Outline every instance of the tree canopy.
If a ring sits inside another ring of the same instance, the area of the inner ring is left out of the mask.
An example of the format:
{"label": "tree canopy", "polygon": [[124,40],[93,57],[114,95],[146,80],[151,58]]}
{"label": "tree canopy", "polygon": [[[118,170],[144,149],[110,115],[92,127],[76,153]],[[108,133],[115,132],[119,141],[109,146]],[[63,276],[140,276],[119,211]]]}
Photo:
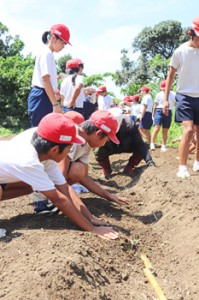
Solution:
{"label": "tree canopy", "polygon": [[169,61],[175,49],[182,43],[188,40],[187,28],[183,29],[180,22],[171,20],[161,22],[153,27],[145,27],[135,38],[132,43],[132,53],[137,56],[136,61],[131,61],[128,57],[128,51],[124,49],[121,52],[122,55],[121,60],[121,64],[122,68],[120,71],[116,71],[115,80],[116,85],[123,86],[123,92],[128,93],[135,89],[132,87],[139,85],[147,84],[151,81],[159,81],[166,78],[168,70]]}
{"label": "tree canopy", "polygon": [[34,59],[29,55],[25,58],[21,53],[24,47],[24,43],[19,39],[19,36],[12,37],[9,33],[7,27],[0,22],[0,103],[1,107],[0,122],[0,127],[9,128],[18,130],[20,128],[27,128],[29,124],[27,112],[27,99],[30,88],[30,84],[33,70],[34,63]]}

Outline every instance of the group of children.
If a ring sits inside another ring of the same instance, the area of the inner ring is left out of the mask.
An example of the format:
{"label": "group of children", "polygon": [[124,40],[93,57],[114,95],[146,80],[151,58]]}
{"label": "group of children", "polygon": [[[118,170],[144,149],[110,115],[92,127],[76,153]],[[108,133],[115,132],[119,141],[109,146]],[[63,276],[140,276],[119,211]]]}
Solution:
{"label": "group of children", "polygon": [[[95,90],[87,90],[89,98],[88,103],[96,104],[93,94],[98,97],[97,106],[93,105],[89,114],[82,119],[86,95],[82,75],[84,64],[80,59],[69,60],[66,64],[67,77],[62,81],[60,90],[61,100],[61,108],[59,104],[57,73],[53,52],[60,52],[70,41],[70,31],[64,24],[55,24],[42,35],[42,41],[47,46],[36,59],[32,80],[32,87],[28,99],[28,111],[31,127],[10,140],[0,142],[0,200],[10,199],[36,192],[42,195],[41,200],[35,201],[35,209],[36,213],[60,211],[81,228],[94,233],[106,239],[118,239],[118,233],[104,221],[93,216],[70,185],[78,182],[97,195],[120,205],[130,203],[127,199],[108,192],[88,176],[89,152],[96,147],[95,157],[107,178],[112,172],[109,156],[118,153],[132,153],[127,164],[124,169],[124,173],[130,174],[133,169],[143,158],[148,166],[155,166],[150,153],[142,139],[141,136],[150,143],[151,150],[155,150],[155,141],[161,126],[163,130],[161,151],[165,152],[168,132],[171,122],[173,105],[176,100],[176,121],[182,123],[183,130],[179,150],[179,168],[177,176],[181,178],[186,178],[190,176],[187,167],[187,161],[190,142],[195,131],[196,158],[193,167],[193,171],[199,171],[199,81],[197,76],[199,67],[199,17],[195,17],[189,32],[190,40],[176,49],[171,59],[169,73],[166,81],[160,83],[160,91],[156,96],[154,104],[148,86],[142,86],[139,91],[139,95],[125,97],[123,104],[118,108],[114,108],[114,102],[108,94],[105,86],[101,86]],[[178,71],[178,82],[176,95],[171,90],[174,77]],[[124,109],[124,107],[129,107],[130,115],[126,116],[120,108]],[[151,137],[150,130],[153,123],[154,129]],[[140,105],[138,102],[140,97],[142,97]]]}
{"label": "group of children", "polygon": [[[175,101],[175,94],[172,90],[169,95],[169,114],[165,115],[163,112],[164,95],[164,91],[166,86],[166,80],[160,81],[160,90],[153,101],[152,97],[150,93],[150,88],[146,86],[142,86],[140,89],[140,94],[125,97],[123,101],[120,103],[120,107],[124,108],[129,107],[129,113],[131,117],[134,122],[139,122],[139,129],[143,139],[149,144],[151,150],[155,150],[155,143],[159,130],[162,125],[162,142],[161,151],[164,152],[167,150],[166,146],[168,134],[168,131],[171,125],[172,117],[172,111],[174,107]],[[153,124],[154,128],[151,136],[151,130]]]}

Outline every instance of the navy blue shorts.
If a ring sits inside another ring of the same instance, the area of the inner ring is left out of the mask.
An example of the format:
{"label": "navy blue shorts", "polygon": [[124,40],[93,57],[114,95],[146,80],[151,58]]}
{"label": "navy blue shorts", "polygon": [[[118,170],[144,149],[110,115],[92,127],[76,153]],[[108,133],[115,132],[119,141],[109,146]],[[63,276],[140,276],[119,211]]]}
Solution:
{"label": "navy blue shorts", "polygon": [[33,87],[30,92],[28,98],[28,112],[30,123],[31,123],[31,127],[35,127],[38,126],[39,123],[42,118],[46,115],[54,111],[53,110],[52,104],[47,95],[44,89],[42,88],[37,87]]}
{"label": "navy blue shorts", "polygon": [[143,129],[150,129],[152,126],[153,122],[152,117],[152,113],[150,112],[145,112],[144,117],[143,117],[141,122],[140,123],[140,128]]}
{"label": "navy blue shorts", "polygon": [[178,93],[176,95],[176,111],[175,120],[176,122],[189,121],[193,121],[194,125],[199,125],[199,97],[195,98],[185,95]]}
{"label": "navy blue shorts", "polygon": [[164,115],[166,114],[163,114],[162,108],[157,108],[155,111],[153,125],[156,126],[156,125],[161,126],[164,128],[169,129],[171,125],[172,117],[172,112],[170,109],[169,112],[168,116]]}

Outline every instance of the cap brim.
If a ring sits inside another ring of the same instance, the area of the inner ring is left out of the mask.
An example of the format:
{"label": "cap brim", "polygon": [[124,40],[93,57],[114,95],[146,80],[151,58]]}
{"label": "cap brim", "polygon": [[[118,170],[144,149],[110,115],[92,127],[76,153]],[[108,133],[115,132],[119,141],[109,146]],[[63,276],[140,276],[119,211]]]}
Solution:
{"label": "cap brim", "polygon": [[85,144],[86,140],[85,142],[85,139],[78,135],[76,135],[76,137],[73,142],[75,144],[79,144],[80,145]]}
{"label": "cap brim", "polygon": [[120,144],[120,142],[116,136],[117,135],[108,135],[112,142],[114,142],[116,144]]}

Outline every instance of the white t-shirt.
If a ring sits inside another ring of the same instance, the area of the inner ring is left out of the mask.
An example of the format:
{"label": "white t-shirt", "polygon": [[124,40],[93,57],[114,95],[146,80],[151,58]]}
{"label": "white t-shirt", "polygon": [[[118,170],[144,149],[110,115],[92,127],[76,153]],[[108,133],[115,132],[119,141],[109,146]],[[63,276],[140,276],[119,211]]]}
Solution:
{"label": "white t-shirt", "polygon": [[[62,81],[60,89],[60,94],[64,96],[64,101],[63,105],[66,106],[72,99],[76,85],[80,84],[84,85],[83,78],[83,76],[79,75],[76,76],[75,81],[75,85],[73,85],[72,81],[72,77],[75,75],[69,75]],[[80,93],[77,98],[76,101],[76,107],[81,108],[83,108],[83,103],[85,100],[84,86],[82,86]]]}
{"label": "white t-shirt", "polygon": [[66,183],[65,179],[62,173],[58,167],[56,162],[52,160],[46,160],[41,163],[38,157],[38,154],[34,148],[31,143],[32,136],[37,128],[32,128],[23,132],[12,139],[8,141],[0,141],[0,183],[9,183],[22,181],[30,185],[34,191],[47,191],[55,189],[55,185],[61,185]]}
{"label": "white t-shirt", "polygon": [[178,75],[177,92],[192,97],[199,97],[199,81],[198,77],[199,63],[199,49],[188,46],[188,42],[186,42],[176,49],[173,54],[171,59],[170,66],[175,67],[173,68],[177,69]]}
{"label": "white t-shirt", "polygon": [[130,115],[132,116],[136,116],[137,118],[140,114],[141,104],[139,103],[133,103],[131,107],[130,108]]}
{"label": "white t-shirt", "polygon": [[147,106],[146,111],[147,112],[152,112],[153,106],[153,100],[150,94],[146,94],[142,99],[141,104],[141,112],[143,109],[143,105],[146,105]]}
{"label": "white t-shirt", "polygon": [[[164,91],[160,91],[160,92],[156,94],[156,98],[155,98],[154,102],[158,104],[156,108],[163,108],[164,100]],[[173,110],[175,103],[175,92],[171,91],[170,91],[168,99],[169,103],[169,109],[172,110]]]}
{"label": "white t-shirt", "polygon": [[98,109],[101,110],[107,110],[111,108],[114,103],[113,104],[113,100],[109,95],[103,96],[100,95],[98,98]]}
{"label": "white t-shirt", "polygon": [[44,88],[42,77],[46,75],[50,75],[50,80],[52,87],[54,90],[57,89],[58,85],[57,76],[57,70],[55,61],[53,53],[49,48],[45,46],[45,47],[40,55],[39,54],[36,58],[32,79],[32,86],[37,86],[43,88]]}

